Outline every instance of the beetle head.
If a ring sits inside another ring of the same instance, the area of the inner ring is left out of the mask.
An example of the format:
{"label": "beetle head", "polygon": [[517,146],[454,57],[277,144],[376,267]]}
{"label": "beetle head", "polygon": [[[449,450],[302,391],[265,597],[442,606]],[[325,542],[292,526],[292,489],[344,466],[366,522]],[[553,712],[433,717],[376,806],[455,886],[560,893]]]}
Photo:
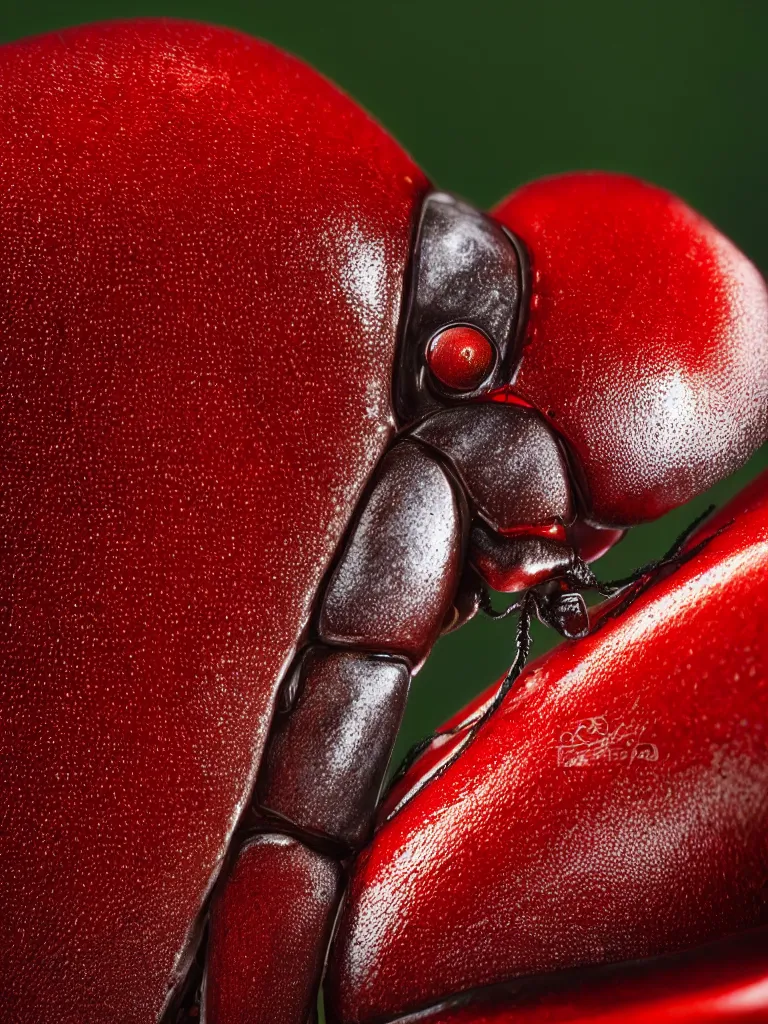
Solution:
{"label": "beetle head", "polygon": [[[519,502],[530,516],[533,505],[540,519],[524,519],[527,527],[560,521],[569,525],[569,545],[587,559],[595,558],[619,538],[620,532],[591,529],[578,519],[573,526],[564,447],[536,408],[509,387],[519,369],[529,304],[530,282],[529,262],[525,246],[512,232],[466,203],[444,193],[430,193],[424,201],[416,231],[409,274],[407,304],[394,390],[395,407],[402,424],[423,423],[416,433],[456,463],[473,463],[488,479],[483,491],[493,502],[507,505]],[[518,408],[519,415],[502,416],[498,403]],[[501,525],[490,515],[490,521],[497,529]],[[577,464],[573,466],[577,478],[581,475]]]}
{"label": "beetle head", "polygon": [[527,308],[528,273],[526,252],[509,231],[465,202],[439,191],[425,197],[415,237],[409,275],[408,301],[395,384],[395,407],[402,423],[414,422],[444,407],[476,402],[508,382],[516,371],[523,334],[521,312]]}
{"label": "beetle head", "polygon": [[563,446],[576,499],[579,520],[571,544],[589,560],[616,541],[622,528],[657,517],[697,495],[741,465],[768,435],[768,299],[760,273],[722,234],[678,198],[633,178],[603,172],[552,177],[524,187],[500,204],[492,218],[443,193],[431,193],[423,204],[411,261],[409,297],[394,399],[401,422],[415,422],[443,409],[491,399],[529,407],[538,413]]}

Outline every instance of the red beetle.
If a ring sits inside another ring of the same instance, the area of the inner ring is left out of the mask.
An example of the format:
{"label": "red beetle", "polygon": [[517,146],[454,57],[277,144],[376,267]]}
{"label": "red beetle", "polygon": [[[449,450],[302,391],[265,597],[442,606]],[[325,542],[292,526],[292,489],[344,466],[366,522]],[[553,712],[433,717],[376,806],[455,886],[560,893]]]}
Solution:
{"label": "red beetle", "polygon": [[[433,749],[404,778],[401,806],[357,863],[330,965],[331,1012],[343,1022],[399,1016],[472,988],[516,976],[668,952],[756,924],[766,866],[764,769],[765,673],[745,682],[749,717],[722,788],[704,804],[697,766],[721,735],[690,728],[697,670],[681,651],[712,620],[714,599],[691,578],[684,602],[696,623],[670,610],[688,573],[719,571],[740,622],[730,662],[744,672],[761,644],[756,562],[735,557],[764,525],[764,504],[592,636],[581,590],[600,588],[587,563],[630,526],[679,505],[740,465],[765,437],[768,424],[768,304],[761,276],[713,227],[668,193],[630,178],[603,174],[561,176],[520,189],[491,216],[432,188],[408,157],[354,104],[300,62],[235,32],[181,23],[142,22],[96,26],[7,46],[0,51],[0,342],[2,346],[3,708],[2,952],[5,1013],[22,1023],[174,1020],[202,1013],[210,1024],[308,1019],[349,862],[370,838],[375,807],[411,679],[441,632],[490,607],[487,588],[522,592],[523,626],[533,612],[576,643],[554,656],[462,732],[428,786],[420,789]],[[599,773],[563,774],[570,765],[494,772],[527,729],[569,728],[575,743],[629,744],[637,769],[660,760],[663,743],[626,715],[645,696],[674,755],[646,786],[653,814],[682,777],[688,801],[668,814],[673,835],[711,836],[674,923],[659,911],[680,888],[684,848],[637,811],[633,775],[610,793]],[[600,868],[606,842],[637,844],[641,833],[655,854],[627,891]],[[568,918],[566,832],[603,807],[607,818],[578,842],[582,877]],[[701,705],[721,728],[738,704],[710,667]],[[655,674],[615,667],[633,643],[661,666]],[[484,940],[463,957],[442,937],[450,920],[457,942],[485,927]],[[596,886],[615,886],[615,908],[587,913]],[[524,939],[506,926],[511,907],[533,907]],[[457,776],[478,817],[455,803]],[[531,786],[513,821],[501,811]],[[681,677],[672,699],[663,688],[672,671]]]}
{"label": "red beetle", "polygon": [[[524,1020],[586,1018],[626,998],[642,1019],[658,1012],[663,1020],[697,1020],[697,1000],[762,980],[761,998],[744,1005],[768,1020],[768,665],[766,574],[768,570],[768,476],[766,472],[689,542],[689,558],[670,575],[659,574],[619,617],[607,605],[589,638],[561,646],[529,667],[496,714],[481,725],[468,745],[479,708],[469,708],[411,769],[381,816],[389,816],[356,864],[340,925],[328,988],[336,1019],[351,1022],[382,1020],[484,988],[477,1003],[500,1002],[491,1019],[501,1021],[509,1003]],[[652,957],[663,959],[626,970],[568,972],[575,968]],[[740,931],[745,936],[683,959],[667,957],[671,952],[711,944]],[[451,743],[465,741],[461,755],[451,761]]]}

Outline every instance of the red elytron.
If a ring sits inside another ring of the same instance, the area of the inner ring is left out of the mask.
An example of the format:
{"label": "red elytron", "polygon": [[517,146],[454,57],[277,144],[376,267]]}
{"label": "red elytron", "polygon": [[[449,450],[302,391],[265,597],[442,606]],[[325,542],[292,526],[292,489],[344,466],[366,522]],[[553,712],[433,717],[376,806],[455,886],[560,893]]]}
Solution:
{"label": "red elytron", "polygon": [[[307,1020],[347,874],[353,876],[329,959],[328,1014],[346,1023],[397,1018],[435,1004],[447,1020],[537,1019],[536,999],[560,1019],[593,1019],[600,995],[561,996],[571,969],[676,953],[766,923],[768,787],[764,580],[768,523],[764,490],[753,489],[710,543],[638,584],[635,604],[589,620],[581,591],[599,587],[587,563],[631,525],[673,508],[739,466],[764,439],[768,425],[768,308],[761,276],[730,243],[678,199],[625,176],[569,175],[523,187],[489,216],[431,187],[417,167],[364,112],[302,63],[241,34],[183,22],[96,25],[0,49],[1,634],[2,786],[0,978],[6,1016],[23,1024],[205,1020],[210,1024]],[[468,727],[433,742],[391,793],[371,842],[374,810],[411,679],[439,634],[488,606],[487,586],[522,591],[522,623],[534,613],[575,642],[535,665]],[[654,963],[654,1014],[681,1021],[706,1004],[719,1021],[755,997],[766,961],[728,948],[713,956],[722,973],[699,985],[681,961]],[[592,974],[575,979],[635,1004],[652,990]],[[523,997],[505,992],[459,1008],[457,995],[524,976]]]}

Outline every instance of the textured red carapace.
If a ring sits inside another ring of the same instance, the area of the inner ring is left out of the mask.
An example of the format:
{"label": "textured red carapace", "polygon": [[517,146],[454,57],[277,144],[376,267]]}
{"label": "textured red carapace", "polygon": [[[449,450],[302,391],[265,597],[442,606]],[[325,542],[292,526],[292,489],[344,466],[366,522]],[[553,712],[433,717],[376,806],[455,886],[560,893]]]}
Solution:
{"label": "textured red carapace", "polygon": [[405,783],[416,793],[381,829],[357,862],[334,953],[329,987],[335,1015],[346,1024],[397,1015],[475,987],[564,968],[650,956],[688,947],[768,921],[768,589],[768,473],[700,532],[702,537],[724,527],[696,557],[653,586],[617,619],[607,618],[590,638],[561,646],[527,669],[505,702],[460,756],[419,791],[420,776],[437,768],[434,754],[416,763]]}
{"label": "textured red carapace", "polygon": [[627,525],[655,517],[690,498],[736,468],[766,430],[768,419],[768,309],[763,282],[755,268],[725,237],[676,196],[627,176],[596,173],[564,175],[539,181],[521,188],[496,208],[495,215],[522,238],[532,255],[532,293],[527,345],[513,390],[538,408],[567,439],[584,474],[585,498],[591,515],[598,523]]}
{"label": "textured red carapace", "polygon": [[358,107],[300,62],[241,34],[177,22],[89,27],[0,49],[0,316],[2,440],[0,475],[3,736],[0,959],[5,1012],[16,1021],[53,1022],[123,1022],[155,1019],[178,970],[192,928],[253,782],[277,689],[312,609],[313,599],[372,469],[391,437],[390,380],[412,223],[426,181],[407,157]]}
{"label": "textured red carapace", "polygon": [[[199,916],[255,777],[278,686],[304,633],[316,595],[364,487],[394,432],[390,390],[409,247],[426,180],[400,148],[353,103],[303,64],[264,44],[229,31],[175,22],[96,25],[0,49],[0,539],[0,706],[3,722],[0,958],[5,1017],[26,1024],[153,1022],[187,963]],[[630,615],[535,667],[463,757],[385,826],[356,872],[333,966],[335,1004],[349,1021],[402,1010],[461,988],[516,974],[657,951],[755,922],[764,914],[766,765],[764,636],[765,508],[760,502],[692,563],[648,594]],[[751,266],[709,227],[660,190],[603,175],[572,177],[524,189],[497,211],[533,251],[535,295],[517,393],[547,414],[580,457],[598,521],[626,523],[652,516],[689,495],[690,477],[672,473],[660,493],[648,491],[646,468],[676,444],[706,480],[765,425],[765,310]],[[718,390],[711,385],[728,317],[753,302],[742,333],[728,340],[735,369]],[[582,735],[622,756],[572,765]],[[663,426],[660,444],[637,428],[649,406]],[[633,283],[637,260],[658,284],[648,294]],[[586,325],[604,307],[606,324],[598,345]]]}

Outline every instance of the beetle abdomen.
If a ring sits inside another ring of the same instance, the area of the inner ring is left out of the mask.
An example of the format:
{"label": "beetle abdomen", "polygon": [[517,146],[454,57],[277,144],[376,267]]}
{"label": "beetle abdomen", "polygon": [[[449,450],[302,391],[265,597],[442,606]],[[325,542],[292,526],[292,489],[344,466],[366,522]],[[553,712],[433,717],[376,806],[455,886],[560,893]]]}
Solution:
{"label": "beetle abdomen", "polygon": [[14,758],[1,783],[7,813],[0,848],[4,872],[2,948],[4,1010],[16,1021],[78,1021],[149,1021],[157,1017],[184,945],[254,778],[277,687],[312,610],[313,599],[369,475],[392,434],[390,388],[403,277],[424,179],[408,158],[368,116],[311,70],[271,47],[234,32],[175,22],[94,26],[5,47],[0,53],[0,339],[2,351],[2,683],[3,730],[13,738]]}

